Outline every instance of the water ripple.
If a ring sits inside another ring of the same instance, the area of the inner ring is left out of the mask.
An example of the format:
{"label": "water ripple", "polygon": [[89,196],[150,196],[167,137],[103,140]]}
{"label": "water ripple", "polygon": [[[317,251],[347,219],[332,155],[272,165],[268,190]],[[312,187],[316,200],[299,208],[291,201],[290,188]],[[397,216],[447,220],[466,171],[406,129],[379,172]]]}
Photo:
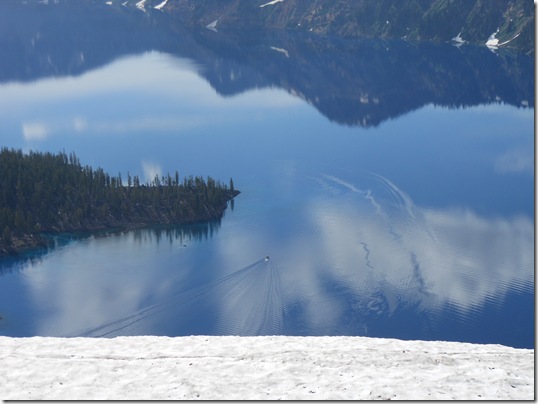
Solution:
{"label": "water ripple", "polygon": [[196,319],[203,319],[206,333],[220,335],[275,335],[282,332],[283,324],[283,309],[278,274],[275,266],[270,258],[264,258],[231,274],[204,285],[178,293],[156,304],[151,305],[123,318],[95,328],[77,333],[78,336],[91,337],[110,337],[122,335],[144,335],[146,330],[154,330],[152,323],[169,324],[170,334],[174,334],[174,323],[185,321],[196,323]]}

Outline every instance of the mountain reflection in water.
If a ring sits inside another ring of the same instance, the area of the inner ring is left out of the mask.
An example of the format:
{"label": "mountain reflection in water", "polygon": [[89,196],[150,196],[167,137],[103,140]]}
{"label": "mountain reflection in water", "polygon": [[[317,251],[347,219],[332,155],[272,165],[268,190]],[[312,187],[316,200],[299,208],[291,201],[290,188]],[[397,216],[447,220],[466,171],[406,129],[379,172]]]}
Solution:
{"label": "mountain reflection in water", "polygon": [[0,46],[10,51],[11,57],[0,58],[0,82],[30,81],[45,77],[79,75],[125,56],[151,51],[166,53],[204,67],[199,72],[220,95],[230,96],[254,89],[279,87],[311,104],[332,121],[345,125],[374,126],[429,104],[458,108],[500,102],[520,107],[534,107],[534,61],[532,57],[503,50],[492,51],[486,47],[442,45],[396,41],[345,39],[285,31],[217,32],[208,29],[190,30],[171,17],[157,10],[149,10],[145,13],[129,8],[116,8],[90,2],[47,7],[13,2],[0,3]]}

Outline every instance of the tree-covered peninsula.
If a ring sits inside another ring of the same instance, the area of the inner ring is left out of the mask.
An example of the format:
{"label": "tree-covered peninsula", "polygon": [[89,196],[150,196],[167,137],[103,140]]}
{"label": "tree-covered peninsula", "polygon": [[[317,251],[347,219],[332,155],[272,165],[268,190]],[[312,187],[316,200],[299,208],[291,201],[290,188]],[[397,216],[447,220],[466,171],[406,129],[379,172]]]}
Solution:
{"label": "tree-covered peninsula", "polygon": [[26,154],[19,150],[1,148],[0,156],[0,255],[13,254],[22,249],[44,245],[41,235],[45,233],[77,233],[116,229],[120,230],[140,228],[155,225],[179,225],[221,218],[229,201],[240,193],[234,187],[232,178],[229,185],[211,178],[191,177],[180,179],[179,174],[156,177],[150,182],[142,184],[137,176],[124,178],[107,174],[100,168],[94,169],[88,166],[82,166],[76,154],[62,152],[57,154],[33,152]]}

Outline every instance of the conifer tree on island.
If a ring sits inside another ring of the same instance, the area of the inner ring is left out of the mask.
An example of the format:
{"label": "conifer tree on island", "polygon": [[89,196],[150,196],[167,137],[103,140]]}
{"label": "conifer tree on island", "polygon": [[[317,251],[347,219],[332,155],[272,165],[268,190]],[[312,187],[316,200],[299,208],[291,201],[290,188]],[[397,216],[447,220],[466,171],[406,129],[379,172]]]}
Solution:
{"label": "conifer tree on island", "polygon": [[138,176],[127,173],[127,185],[123,183],[121,173],[116,177],[110,176],[100,168],[94,169],[88,166],[82,166],[76,154],[62,152],[57,154],[32,152],[25,154],[20,150],[1,148],[0,153],[0,249],[0,255],[12,254],[22,249],[42,245],[41,233],[69,233],[88,232],[112,229],[131,229],[163,224],[176,225],[212,220],[222,217],[229,201],[239,194],[230,178],[230,187],[210,177],[205,178],[189,176],[181,182],[177,171],[174,176],[156,176],[151,183],[142,184]]}

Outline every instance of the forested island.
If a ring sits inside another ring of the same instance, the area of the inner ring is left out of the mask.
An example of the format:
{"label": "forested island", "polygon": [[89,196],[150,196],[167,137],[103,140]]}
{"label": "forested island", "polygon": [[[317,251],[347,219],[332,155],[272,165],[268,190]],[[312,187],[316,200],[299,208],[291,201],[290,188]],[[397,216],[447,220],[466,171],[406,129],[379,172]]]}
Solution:
{"label": "forested island", "polygon": [[221,218],[229,201],[239,194],[230,178],[229,186],[215,179],[189,176],[180,180],[177,170],[174,175],[156,176],[152,181],[142,184],[138,176],[127,175],[127,179],[105,173],[103,169],[82,166],[76,154],[30,152],[26,154],[20,150],[1,148],[0,156],[0,255],[15,254],[24,249],[46,245],[42,234],[77,233],[95,232],[105,230],[127,230],[157,225],[179,225],[211,220]]}

